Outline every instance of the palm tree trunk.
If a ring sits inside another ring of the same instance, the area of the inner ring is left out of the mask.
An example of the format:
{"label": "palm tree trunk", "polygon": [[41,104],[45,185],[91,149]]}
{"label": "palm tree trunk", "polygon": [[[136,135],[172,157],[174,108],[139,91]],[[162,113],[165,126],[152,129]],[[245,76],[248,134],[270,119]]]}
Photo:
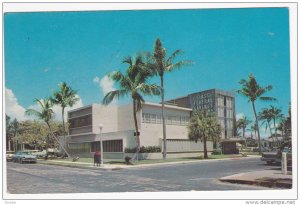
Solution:
{"label": "palm tree trunk", "polygon": [[207,148],[207,144],[206,143],[207,141],[205,136],[203,137],[204,149],[204,159],[208,159]]}
{"label": "palm tree trunk", "polygon": [[65,128],[64,113],[65,108],[63,106],[62,109],[62,116],[63,130],[63,138],[64,146],[63,144],[64,148],[66,148],[66,133],[67,133]]}
{"label": "palm tree trunk", "polygon": [[273,121],[275,132],[274,132],[277,144],[278,147],[279,145],[279,141],[277,135],[276,121],[275,117],[274,119],[273,117]]}
{"label": "palm tree trunk", "polygon": [[245,145],[247,149],[247,139],[245,139],[245,128],[247,127],[243,127],[243,138],[245,141]]}
{"label": "palm tree trunk", "polygon": [[261,150],[260,135],[258,123],[258,120],[256,111],[254,101],[251,101],[253,110],[255,117],[256,127],[258,135],[258,142],[259,154],[261,154]]}
{"label": "palm tree trunk", "polygon": [[267,122],[270,132],[273,143],[273,146],[275,144],[274,137],[272,135],[271,126],[270,128],[270,124],[271,123]]}
{"label": "palm tree trunk", "polygon": [[63,145],[61,145],[61,144],[54,134],[50,125],[47,121],[46,123],[49,129],[50,133],[55,140],[57,141],[60,146],[68,156],[69,158],[70,156],[70,155],[65,149]]}
{"label": "palm tree trunk", "polygon": [[133,157],[132,159],[134,160],[136,158],[138,161],[138,156],[140,149],[140,140],[138,130],[138,126],[136,114],[136,102],[137,101],[133,100],[133,114],[135,126],[136,136],[137,147],[136,152]]}
{"label": "palm tree trunk", "polygon": [[165,118],[164,111],[165,107],[164,100],[164,80],[163,75],[160,76],[161,80],[161,95],[162,111],[162,116],[163,132],[163,159],[166,159],[166,142],[167,144],[166,139],[166,129]]}

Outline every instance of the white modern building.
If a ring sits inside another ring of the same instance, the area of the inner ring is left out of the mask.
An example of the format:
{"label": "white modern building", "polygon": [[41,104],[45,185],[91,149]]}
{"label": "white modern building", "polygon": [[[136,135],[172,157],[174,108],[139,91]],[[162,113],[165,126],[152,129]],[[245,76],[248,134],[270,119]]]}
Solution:
{"label": "white modern building", "polygon": [[[100,138],[103,143],[104,159],[112,158],[121,159],[126,155],[125,148],[132,148],[136,147],[136,140],[134,123],[132,105],[125,105],[121,106],[111,105],[106,106],[97,104],[93,104],[68,112],[69,134],[67,141],[69,150],[72,154],[76,154],[83,157],[88,157],[92,156],[96,150],[100,150]],[[196,143],[188,139],[188,131],[187,126],[193,109],[171,105],[165,105],[165,111],[167,146],[168,157],[189,156],[199,156],[199,152],[203,151],[203,144],[200,142]],[[140,145],[145,147],[152,146],[158,146],[162,148],[163,131],[162,127],[161,104],[145,102],[141,111],[137,113],[137,118],[140,135]],[[162,153],[157,153],[150,155],[148,153],[146,158],[162,158]],[[207,145],[209,153],[213,148],[213,143],[209,141]],[[99,124],[102,124],[101,133]]]}

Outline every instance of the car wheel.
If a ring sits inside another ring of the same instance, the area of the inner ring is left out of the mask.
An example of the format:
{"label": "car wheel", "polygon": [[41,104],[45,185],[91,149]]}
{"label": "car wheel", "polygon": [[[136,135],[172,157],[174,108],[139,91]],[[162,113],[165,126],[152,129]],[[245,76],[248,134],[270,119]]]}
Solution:
{"label": "car wheel", "polygon": [[273,163],[271,161],[267,161],[267,165],[271,165]]}

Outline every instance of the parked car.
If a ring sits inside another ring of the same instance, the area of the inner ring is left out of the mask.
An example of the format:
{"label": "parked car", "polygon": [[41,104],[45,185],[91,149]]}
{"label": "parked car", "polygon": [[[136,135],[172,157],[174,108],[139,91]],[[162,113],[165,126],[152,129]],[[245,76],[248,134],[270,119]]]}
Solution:
{"label": "parked car", "polygon": [[263,152],[262,155],[261,159],[262,161],[266,161],[267,164],[271,164],[275,163],[280,164],[281,162],[282,151],[287,153],[288,165],[291,165],[292,156],[291,151],[292,150],[287,147],[282,147],[284,148],[273,148],[271,151],[267,152]]}
{"label": "parked car", "polygon": [[37,157],[33,155],[32,155],[30,151],[19,151],[14,155],[13,159],[12,157],[13,162],[25,163],[23,162],[36,163],[37,161]]}
{"label": "parked car", "polygon": [[38,158],[45,158],[47,153],[46,154],[46,150],[41,151],[33,152],[32,155],[36,156]]}
{"label": "parked car", "polygon": [[16,152],[12,151],[7,151],[6,154],[6,160],[8,161],[12,161],[13,157],[14,157],[14,153]]}
{"label": "parked car", "polygon": [[278,157],[279,153],[279,150],[275,148],[274,147],[271,151],[267,152],[263,152],[262,155],[261,160],[263,161],[267,161],[265,162],[269,165],[270,164],[276,163],[276,161],[279,156]]}

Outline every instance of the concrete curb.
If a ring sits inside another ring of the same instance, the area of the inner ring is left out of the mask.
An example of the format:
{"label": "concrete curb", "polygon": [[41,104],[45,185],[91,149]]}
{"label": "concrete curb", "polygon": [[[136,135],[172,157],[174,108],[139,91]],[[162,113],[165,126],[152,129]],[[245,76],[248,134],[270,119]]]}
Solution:
{"label": "concrete curb", "polygon": [[291,189],[292,187],[292,183],[284,182],[275,182],[264,180],[256,180],[258,181],[247,180],[229,179],[218,179],[222,182],[226,182],[240,184],[256,185],[261,186],[272,188],[276,187],[279,188],[284,188]]}

